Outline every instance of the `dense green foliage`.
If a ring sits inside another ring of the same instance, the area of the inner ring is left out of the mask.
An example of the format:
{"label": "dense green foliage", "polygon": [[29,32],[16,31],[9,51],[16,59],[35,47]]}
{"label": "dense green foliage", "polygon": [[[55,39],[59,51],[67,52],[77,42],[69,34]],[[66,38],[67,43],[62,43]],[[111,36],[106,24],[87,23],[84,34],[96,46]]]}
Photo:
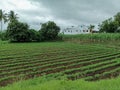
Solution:
{"label": "dense green foliage", "polygon": [[103,23],[99,25],[99,28],[100,32],[114,33],[119,32],[120,32],[120,12],[118,13],[113,17],[115,18],[110,18],[102,22]]}
{"label": "dense green foliage", "polygon": [[0,40],[4,41],[9,39],[8,38],[6,34],[6,31],[2,31],[1,33],[0,31]]}
{"label": "dense green foliage", "polygon": [[48,22],[43,24],[42,25],[40,32],[44,40],[55,40],[58,36],[59,30],[60,32],[60,27],[56,25],[57,24],[51,21]]}
{"label": "dense green foliage", "polygon": [[29,36],[28,32],[29,26],[25,23],[18,22],[16,19],[15,21],[13,21],[8,24],[7,31],[7,36],[9,37],[10,41],[24,42],[29,41]]}
{"label": "dense green foliage", "polygon": [[120,12],[118,12],[114,17],[115,21],[117,21],[119,26],[120,26]]}
{"label": "dense green foliage", "polygon": [[33,29],[29,29],[28,31],[29,37],[28,37],[30,41],[42,41],[43,40],[41,35],[40,32],[37,31]]}
{"label": "dense green foliage", "polygon": [[9,38],[9,40],[13,42],[13,41],[17,42],[21,42],[36,41],[43,41],[56,40],[58,38],[58,34],[60,30],[60,29],[54,22],[50,21],[46,23],[42,24],[42,27],[40,31],[37,31],[33,29],[29,29],[29,27],[26,23],[22,23],[17,20],[11,20],[13,21],[9,22],[7,29],[7,33],[6,33]]}

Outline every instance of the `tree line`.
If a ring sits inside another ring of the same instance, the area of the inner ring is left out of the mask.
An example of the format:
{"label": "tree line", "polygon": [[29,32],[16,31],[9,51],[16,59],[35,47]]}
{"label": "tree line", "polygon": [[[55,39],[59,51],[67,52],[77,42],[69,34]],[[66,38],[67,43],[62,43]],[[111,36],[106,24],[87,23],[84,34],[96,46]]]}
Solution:
{"label": "tree line", "polygon": [[99,30],[100,32],[111,33],[120,33],[120,12],[119,12],[115,15],[114,16],[114,17],[108,19],[103,21],[99,26]]}
{"label": "tree line", "polygon": [[[59,39],[60,41],[61,37],[59,36],[58,35],[60,31],[60,27],[58,26],[57,25],[54,21],[49,21],[45,23],[44,22],[41,26],[41,29],[39,31],[32,29],[30,29],[28,24],[23,22],[21,22],[17,19],[19,18],[17,14],[13,11],[10,11],[8,14],[1,10],[0,11],[0,17],[1,27],[0,38],[3,40],[9,40],[11,42],[24,42],[39,41],[44,41],[57,40]],[[7,30],[6,31],[2,31],[2,26],[3,22],[6,23],[8,22]]]}

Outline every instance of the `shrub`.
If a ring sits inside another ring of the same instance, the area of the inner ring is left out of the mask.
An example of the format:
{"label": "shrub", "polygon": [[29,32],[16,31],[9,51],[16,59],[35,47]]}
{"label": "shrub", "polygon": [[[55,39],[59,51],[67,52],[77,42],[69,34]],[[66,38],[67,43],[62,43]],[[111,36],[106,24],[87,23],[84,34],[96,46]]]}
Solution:
{"label": "shrub", "polygon": [[29,29],[31,30],[28,30],[29,36],[30,41],[42,41],[41,38],[40,32],[37,31],[33,29]]}
{"label": "shrub", "polygon": [[42,39],[46,41],[47,39],[47,41],[50,40],[55,40],[58,36],[59,30],[60,32],[60,27],[56,25],[57,24],[51,21],[48,22],[43,24],[42,25],[41,30],[39,31],[42,37]]}
{"label": "shrub", "polygon": [[9,37],[10,41],[15,42],[25,42],[30,41],[28,29],[29,29],[29,27],[26,23],[22,23],[18,21],[13,21],[15,22],[11,22],[8,24],[7,31],[7,36]]}
{"label": "shrub", "polygon": [[8,38],[6,34],[6,31],[2,31],[4,32],[0,32],[0,40],[4,41],[9,39]]}

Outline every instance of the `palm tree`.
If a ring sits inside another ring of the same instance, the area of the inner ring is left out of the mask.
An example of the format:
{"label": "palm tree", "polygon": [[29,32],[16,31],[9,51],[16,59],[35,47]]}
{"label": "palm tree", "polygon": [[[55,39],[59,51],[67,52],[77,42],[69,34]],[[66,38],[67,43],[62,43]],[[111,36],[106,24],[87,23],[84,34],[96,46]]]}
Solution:
{"label": "palm tree", "polygon": [[5,24],[7,21],[7,14],[5,13],[4,12],[1,8],[0,10],[0,18],[1,26],[1,30],[2,32],[2,28],[3,20]]}
{"label": "palm tree", "polygon": [[94,25],[90,25],[88,28],[92,34],[94,28],[96,27]]}
{"label": "palm tree", "polygon": [[18,19],[17,14],[13,13],[15,12],[11,10],[8,15],[8,21],[12,22]]}

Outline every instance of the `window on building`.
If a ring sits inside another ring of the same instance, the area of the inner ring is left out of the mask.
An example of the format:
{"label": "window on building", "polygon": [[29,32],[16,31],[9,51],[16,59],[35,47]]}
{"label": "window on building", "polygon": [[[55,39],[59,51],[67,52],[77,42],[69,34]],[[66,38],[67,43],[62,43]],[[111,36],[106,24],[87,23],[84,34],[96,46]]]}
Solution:
{"label": "window on building", "polygon": [[75,31],[78,32],[78,30]]}

